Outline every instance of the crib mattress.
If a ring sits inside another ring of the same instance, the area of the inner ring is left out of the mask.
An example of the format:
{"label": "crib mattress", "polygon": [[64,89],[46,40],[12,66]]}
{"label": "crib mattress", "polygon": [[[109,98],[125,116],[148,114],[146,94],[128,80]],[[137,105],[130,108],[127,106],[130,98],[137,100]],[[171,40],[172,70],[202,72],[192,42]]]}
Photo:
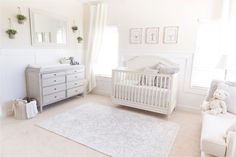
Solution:
{"label": "crib mattress", "polygon": [[128,101],[136,103],[162,107],[168,106],[168,100],[169,90],[165,88],[161,88],[154,86],[150,86],[140,85],[139,86],[137,81],[128,80],[126,81],[119,82],[114,84],[114,97],[117,99]]}

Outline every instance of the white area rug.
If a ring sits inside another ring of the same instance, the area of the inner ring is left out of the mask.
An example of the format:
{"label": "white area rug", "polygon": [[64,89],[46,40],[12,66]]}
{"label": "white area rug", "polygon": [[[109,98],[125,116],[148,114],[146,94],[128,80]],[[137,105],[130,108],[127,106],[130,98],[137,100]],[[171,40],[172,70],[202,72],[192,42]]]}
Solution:
{"label": "white area rug", "polygon": [[89,103],[80,106],[70,111],[58,115],[40,124],[39,126],[60,135],[96,150],[113,157],[167,157],[172,146],[178,131],[178,125],[174,123],[147,116],[137,113],[135,113],[116,108],[94,103]]}

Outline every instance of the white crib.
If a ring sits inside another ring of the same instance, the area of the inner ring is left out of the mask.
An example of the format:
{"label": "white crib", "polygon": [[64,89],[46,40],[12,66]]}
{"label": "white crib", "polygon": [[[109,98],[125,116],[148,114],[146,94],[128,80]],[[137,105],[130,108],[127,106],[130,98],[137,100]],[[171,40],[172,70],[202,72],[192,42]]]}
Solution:
{"label": "white crib", "polygon": [[170,115],[174,109],[176,105],[177,93],[178,77],[178,73],[172,74],[144,74],[146,73],[131,70],[115,69],[112,74],[112,100],[114,104],[117,104],[136,108],[168,115]]}

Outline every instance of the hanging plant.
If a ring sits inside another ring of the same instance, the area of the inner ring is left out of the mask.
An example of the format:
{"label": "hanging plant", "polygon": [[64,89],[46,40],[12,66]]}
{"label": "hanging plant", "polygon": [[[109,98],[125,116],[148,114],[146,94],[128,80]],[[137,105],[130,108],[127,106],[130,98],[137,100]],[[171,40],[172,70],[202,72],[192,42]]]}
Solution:
{"label": "hanging plant", "polygon": [[78,29],[78,25],[77,27],[74,20],[73,22],[72,31],[75,33]]}
{"label": "hanging plant", "polygon": [[77,37],[78,43],[82,43],[80,42],[84,39],[81,37]]}
{"label": "hanging plant", "polygon": [[20,7],[18,7],[18,12],[19,12],[16,17],[18,21],[19,24],[23,24],[26,19],[28,18],[22,14],[21,13]]}
{"label": "hanging plant", "polygon": [[72,26],[72,29],[74,33],[78,30],[78,27],[76,26]]}
{"label": "hanging plant", "polygon": [[15,38],[15,34],[17,34],[17,31],[13,29],[8,29],[6,32],[8,35],[10,39],[14,39]]}
{"label": "hanging plant", "polygon": [[9,27],[10,27],[6,32],[8,35],[10,39],[14,39],[15,38],[15,34],[17,34],[17,31],[14,29],[12,29],[11,19],[9,17]]}

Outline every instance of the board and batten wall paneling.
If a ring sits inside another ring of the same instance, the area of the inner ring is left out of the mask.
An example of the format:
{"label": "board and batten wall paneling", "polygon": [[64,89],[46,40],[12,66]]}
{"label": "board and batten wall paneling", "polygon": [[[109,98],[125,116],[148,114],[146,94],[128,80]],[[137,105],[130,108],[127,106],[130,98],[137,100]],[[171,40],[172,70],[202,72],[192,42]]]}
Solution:
{"label": "board and batten wall paneling", "polygon": [[[64,1],[54,0],[19,0],[0,0],[0,117],[2,117],[12,113],[11,110],[11,104],[12,100],[26,96],[25,81],[25,77],[24,73],[25,69],[28,64],[34,64],[47,65],[59,63],[58,62],[60,58],[65,57],[73,56],[81,62],[83,63],[83,44],[78,44],[76,39],[78,36],[83,34],[83,8],[81,3],[77,0],[68,0]],[[29,14],[28,9],[30,8],[44,11],[50,14],[61,16],[68,19],[68,33],[69,43],[67,47],[61,48],[57,48],[53,47],[49,48],[43,47],[32,47],[31,44],[30,29],[29,18]],[[16,35],[14,40],[8,38],[8,36],[5,32],[9,26],[8,22],[8,18],[12,19],[13,28],[15,28],[18,32]],[[15,17],[18,12],[17,7],[20,6],[23,14],[27,16],[27,21],[22,25],[18,24]],[[73,24],[74,20],[79,28],[79,32],[73,33],[70,28]]]}
{"label": "board and batten wall paneling", "polygon": [[[129,0],[111,1],[107,0],[108,6],[108,25],[117,26],[119,31],[119,56],[120,60],[125,60],[123,58],[146,55],[155,55],[164,57],[178,63],[181,69],[179,86],[178,107],[189,109],[198,110],[204,98],[204,93],[198,93],[190,90],[190,84],[193,56],[196,50],[196,44],[198,25],[198,19],[211,19],[216,20],[220,18],[221,12],[222,0],[144,0]],[[143,31],[142,44],[129,44],[129,28],[144,28],[144,32],[146,27],[160,27],[159,44],[145,44],[145,36]],[[163,44],[163,28],[166,26],[179,26],[178,43],[176,44]],[[107,80],[109,78],[97,77],[97,87],[94,92],[103,94],[108,93],[111,86]]]}

